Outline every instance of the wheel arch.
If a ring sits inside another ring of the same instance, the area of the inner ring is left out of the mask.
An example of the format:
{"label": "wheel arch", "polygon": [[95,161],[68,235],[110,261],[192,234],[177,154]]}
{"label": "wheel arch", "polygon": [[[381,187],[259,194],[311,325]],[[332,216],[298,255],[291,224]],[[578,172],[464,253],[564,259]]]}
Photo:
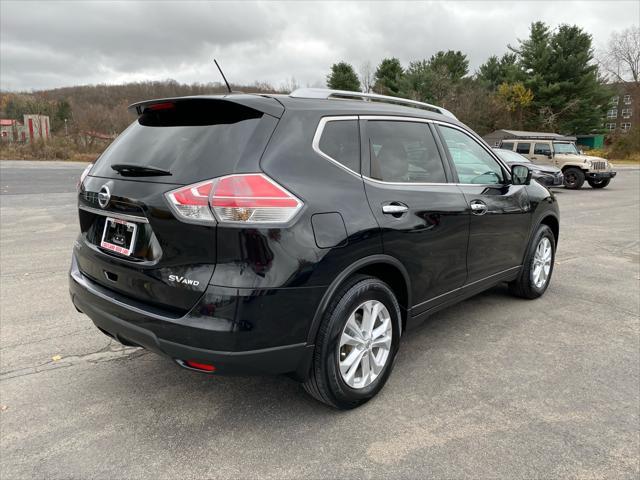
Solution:
{"label": "wheel arch", "polygon": [[[547,225],[552,231],[554,235],[555,243],[557,248],[559,237],[559,220],[554,214],[548,213],[539,220],[538,226],[542,224]],[[537,225],[536,228],[537,230]]]}
{"label": "wheel arch", "polygon": [[409,275],[402,263],[394,257],[382,254],[377,254],[360,259],[352,264],[337,275],[324,294],[316,310],[307,335],[307,344],[314,344],[321,320],[332,297],[344,282],[355,274],[363,274],[378,278],[388,284],[396,296],[401,309],[401,331],[405,329],[409,309],[411,304],[411,293]]}

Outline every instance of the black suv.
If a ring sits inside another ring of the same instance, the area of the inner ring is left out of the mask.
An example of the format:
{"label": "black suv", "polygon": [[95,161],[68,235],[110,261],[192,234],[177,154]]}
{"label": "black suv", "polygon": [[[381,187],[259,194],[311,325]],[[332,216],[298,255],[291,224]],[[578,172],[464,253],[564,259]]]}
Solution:
{"label": "black suv", "polygon": [[81,176],[78,199],[81,232],[74,246],[70,276],[70,294],[77,309],[89,316],[101,331],[126,345],[140,346],[166,356],[185,369],[218,374],[253,373],[288,374],[303,382],[306,391],[321,401],[338,408],[355,408],[381,390],[391,371],[403,332],[439,309],[505,281],[520,297],[535,298],[544,293],[551,277],[559,231],[559,213],[554,195],[531,179],[530,170],[520,165],[509,169],[483,141],[446,110],[431,105],[377,95],[304,88],[289,95],[236,94],[152,100],[131,105],[138,117]]}

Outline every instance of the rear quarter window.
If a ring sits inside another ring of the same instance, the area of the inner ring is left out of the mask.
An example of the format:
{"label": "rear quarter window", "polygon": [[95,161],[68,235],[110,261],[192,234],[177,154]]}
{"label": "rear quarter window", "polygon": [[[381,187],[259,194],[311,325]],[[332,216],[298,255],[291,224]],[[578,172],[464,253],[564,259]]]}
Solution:
{"label": "rear quarter window", "polygon": [[528,155],[531,147],[531,143],[526,143],[518,142],[517,145],[516,152],[520,154],[527,155]]}
{"label": "rear quarter window", "polygon": [[356,173],[360,173],[360,156],[359,129],[357,120],[330,120],[325,123],[318,145],[318,149],[324,154],[340,164]]}

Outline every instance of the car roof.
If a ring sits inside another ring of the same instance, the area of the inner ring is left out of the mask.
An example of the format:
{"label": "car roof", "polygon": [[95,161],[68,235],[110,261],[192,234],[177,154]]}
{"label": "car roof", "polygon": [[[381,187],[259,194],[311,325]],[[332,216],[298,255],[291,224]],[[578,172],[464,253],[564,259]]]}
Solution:
{"label": "car roof", "polygon": [[322,112],[323,115],[382,115],[412,117],[456,124],[460,124],[460,122],[453,118],[433,111],[413,107],[390,103],[385,103],[377,101],[365,101],[357,99],[309,98],[292,97],[288,95],[274,94],[269,96],[276,99],[288,110],[297,111],[297,110],[316,111]]}
{"label": "car roof", "polygon": [[188,96],[153,99],[133,103],[127,108],[140,114],[145,107],[153,104],[165,102],[192,100],[219,101],[223,100],[241,104],[276,117],[280,118],[285,110],[296,111],[312,111],[319,112],[322,116],[359,115],[377,115],[411,117],[448,123],[467,128],[462,123],[452,117],[420,108],[391,103],[385,103],[378,101],[364,101],[360,99],[308,98],[293,97],[286,94],[238,93],[233,92],[228,94]]}

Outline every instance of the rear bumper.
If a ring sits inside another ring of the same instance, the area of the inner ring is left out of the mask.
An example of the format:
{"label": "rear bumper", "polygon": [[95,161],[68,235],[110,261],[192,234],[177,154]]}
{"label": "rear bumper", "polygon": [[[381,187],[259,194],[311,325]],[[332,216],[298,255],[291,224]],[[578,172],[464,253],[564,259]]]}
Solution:
{"label": "rear bumper", "polygon": [[617,172],[613,171],[610,171],[606,172],[586,172],[585,176],[586,176],[587,179],[593,179],[598,180],[603,179],[612,178],[616,176]]}
{"label": "rear bumper", "polygon": [[[74,258],[70,272],[69,283],[71,299],[76,308],[88,316],[100,330],[126,345],[139,346],[172,359],[184,368],[184,360],[214,365],[216,374],[272,374],[293,373],[300,378],[306,377],[313,352],[313,345],[307,345],[306,340],[308,325],[303,311],[297,319],[298,328],[288,325],[288,334],[291,330],[300,331],[299,340],[277,329],[271,332],[271,338],[265,333],[264,328],[273,328],[273,322],[265,321],[260,326],[260,318],[246,318],[254,310],[246,308],[246,314],[241,314],[242,309],[234,304],[232,315],[244,318],[224,319],[225,311],[221,309],[220,317],[216,317],[216,309],[207,298],[207,292],[199,303],[187,315],[176,317],[122,296],[104,288],[82,274],[78,269]],[[310,289],[306,288],[304,294],[293,289],[280,289],[283,295],[273,294],[261,295],[259,307],[265,316],[264,303],[283,303],[292,292],[308,299]],[[213,295],[219,299],[219,288],[210,286]],[[241,296],[242,301],[255,297]],[[271,297],[269,302],[263,301],[267,296]],[[275,307],[272,314],[279,315]],[[249,348],[262,344],[262,348]],[[233,349],[223,348],[232,345]]]}

